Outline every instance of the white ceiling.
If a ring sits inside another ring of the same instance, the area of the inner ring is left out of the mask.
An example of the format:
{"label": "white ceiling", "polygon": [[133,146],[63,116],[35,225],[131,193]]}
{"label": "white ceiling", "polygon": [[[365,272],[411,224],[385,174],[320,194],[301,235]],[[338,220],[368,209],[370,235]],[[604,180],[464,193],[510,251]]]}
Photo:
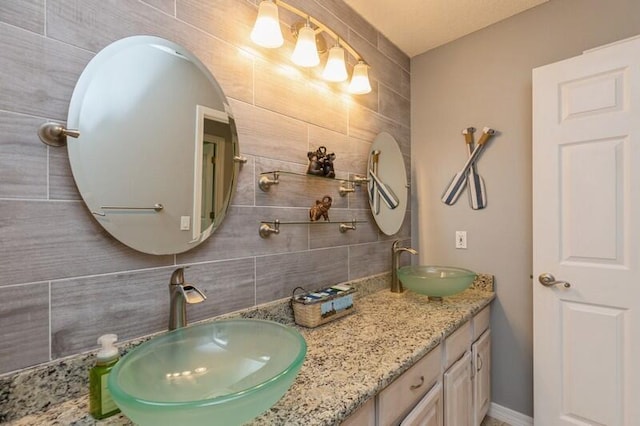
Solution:
{"label": "white ceiling", "polygon": [[478,30],[545,2],[549,0],[344,0],[350,6],[410,57],[418,55],[424,52]]}

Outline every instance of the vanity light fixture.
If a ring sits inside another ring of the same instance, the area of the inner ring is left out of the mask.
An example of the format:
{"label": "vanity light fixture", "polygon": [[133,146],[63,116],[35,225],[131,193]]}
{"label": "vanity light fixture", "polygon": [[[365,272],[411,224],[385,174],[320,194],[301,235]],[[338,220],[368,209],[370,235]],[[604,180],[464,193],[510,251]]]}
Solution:
{"label": "vanity light fixture", "polygon": [[329,50],[327,61],[322,75],[325,80],[335,82],[341,82],[347,80],[348,75],[344,58],[345,56],[344,49],[340,46],[338,41],[334,47]]}
{"label": "vanity light fixture", "polygon": [[349,85],[349,92],[353,94],[365,94],[370,92],[371,88],[368,76],[368,65],[362,61],[358,61],[360,62],[354,66],[353,74],[351,81]]}
{"label": "vanity light fixture", "polygon": [[277,48],[283,45],[284,41],[280,27],[278,9],[275,3],[268,1],[262,1],[259,6],[258,15],[251,34],[251,38],[254,43],[267,48]]}
{"label": "vanity light fixture", "polygon": [[316,43],[316,32],[311,28],[309,16],[306,22],[298,31],[297,34],[298,38],[293,52],[291,58],[294,63],[302,67],[316,67],[320,62],[318,50]]}
{"label": "vanity light fixture", "polygon": [[294,24],[290,29],[297,40],[291,59],[296,64],[303,67],[313,67],[318,65],[320,61],[319,55],[325,52],[324,39],[320,36],[324,32],[337,41],[329,51],[326,65],[322,73],[324,79],[331,82],[341,82],[347,80],[348,76],[345,59],[345,50],[355,59],[356,64],[353,70],[352,77],[349,87],[349,92],[353,94],[365,94],[371,92],[371,86],[368,76],[368,66],[361,56],[332,30],[316,19],[281,0],[262,0],[259,5],[258,15],[251,36],[252,41],[260,46],[268,48],[277,48],[283,44],[283,38],[278,19],[278,6],[283,8],[303,18],[306,22]]}

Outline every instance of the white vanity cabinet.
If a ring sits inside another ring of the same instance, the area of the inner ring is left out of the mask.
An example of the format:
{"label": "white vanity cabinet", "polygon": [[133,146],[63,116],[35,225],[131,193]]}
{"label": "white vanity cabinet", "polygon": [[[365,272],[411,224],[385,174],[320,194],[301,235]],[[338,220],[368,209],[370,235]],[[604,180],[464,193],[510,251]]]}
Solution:
{"label": "white vanity cabinet", "polygon": [[438,385],[441,369],[441,345],[438,345],[402,375],[379,393],[376,399],[377,425],[382,426],[398,425],[403,420],[428,392]]}
{"label": "white vanity cabinet", "polygon": [[444,413],[443,412],[443,387],[441,382],[437,382],[427,394],[400,424],[400,426],[443,426]]}
{"label": "white vanity cabinet", "polygon": [[444,391],[445,413],[445,426],[471,426],[473,418],[473,401],[472,399],[471,356],[468,351],[444,373]]}
{"label": "white vanity cabinet", "polygon": [[489,326],[490,308],[487,306],[470,321],[464,324],[394,381],[343,422],[344,426],[479,426],[487,412],[490,404],[490,333]]}
{"label": "white vanity cabinet", "polygon": [[474,413],[474,425],[479,425],[488,412],[491,400],[490,392],[491,386],[490,376],[491,368],[491,349],[490,330],[486,330],[477,341],[473,343],[472,347],[473,369],[473,391]]}
{"label": "white vanity cabinet", "polygon": [[444,422],[445,426],[479,426],[489,410],[491,402],[491,330],[489,330],[490,308],[487,306],[472,319],[446,338],[444,345]]}
{"label": "white vanity cabinet", "polygon": [[490,333],[489,326],[490,308],[486,307],[474,317],[472,321],[463,325],[445,340],[444,347],[444,408],[445,426],[479,426],[482,420],[487,413],[490,403]]}
{"label": "white vanity cabinet", "polygon": [[467,322],[445,339],[444,346],[443,367],[445,371],[443,376],[444,392],[444,426],[471,426],[473,418],[472,370],[470,350],[473,335],[472,322]]}

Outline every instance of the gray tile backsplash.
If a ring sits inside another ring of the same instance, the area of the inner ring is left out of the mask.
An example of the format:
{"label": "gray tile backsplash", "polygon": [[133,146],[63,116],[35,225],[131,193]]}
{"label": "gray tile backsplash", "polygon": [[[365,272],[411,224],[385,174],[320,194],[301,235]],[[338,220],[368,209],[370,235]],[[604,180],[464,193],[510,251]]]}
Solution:
{"label": "gray tile backsplash", "polygon": [[0,197],[36,199],[47,199],[47,146],[42,144],[33,130],[41,124],[42,119],[8,112],[0,111],[0,127],[2,131],[0,135]]}
{"label": "gray tile backsplash", "polygon": [[45,362],[49,360],[49,283],[33,283],[29,285],[6,287],[0,287],[0,342],[0,366],[3,371],[9,371],[29,365]]}
{"label": "gray tile backsplash", "polygon": [[2,68],[0,75],[0,110],[16,112],[61,120],[66,120],[69,102],[75,84],[82,71],[93,55],[89,52],[4,23],[0,23],[0,61]]}
{"label": "gray tile backsplash", "polygon": [[[373,93],[358,98],[344,94],[344,85],[327,84],[317,78],[318,70],[306,71],[290,66],[288,58],[294,43],[288,33],[286,46],[275,52],[253,46],[248,39],[259,2],[251,0],[4,0],[0,2],[0,260],[0,374],[95,348],[98,335],[115,331],[123,341],[165,329],[168,317],[168,280],[175,267],[187,266],[186,279],[206,293],[208,300],[188,308],[191,322],[289,296],[295,286],[315,289],[338,282],[372,275],[389,270],[391,238],[380,234],[369,212],[364,186],[342,198],[338,193],[340,181],[281,175],[280,183],[265,193],[256,186],[261,171],[276,169],[306,171],[307,152],[323,145],[336,154],[335,167],[339,177],[365,173],[371,143],[378,132],[386,131],[397,137],[409,168],[410,148],[409,59],[341,0],[291,0],[292,4],[316,16],[355,46],[371,65]],[[241,155],[246,157],[227,218],[213,236],[193,250],[177,255],[153,256],[131,250],[107,234],[83,205],[72,177],[65,148],[47,148],[36,137],[37,126],[48,120],[65,121],[72,91],[83,68],[97,51],[119,38],[141,34],[162,36],[187,47],[211,70],[229,98],[238,126]],[[260,239],[258,230],[261,221],[307,221],[309,207],[326,193],[334,198],[330,225],[282,224],[279,234]],[[362,220],[355,231],[339,233],[339,221]],[[407,239],[410,234],[410,213],[397,237]],[[283,26],[294,17],[283,12]]]}
{"label": "gray tile backsplash", "polygon": [[45,0],[3,0],[0,10],[0,22],[5,22],[20,27],[38,34],[44,34],[44,6]]}

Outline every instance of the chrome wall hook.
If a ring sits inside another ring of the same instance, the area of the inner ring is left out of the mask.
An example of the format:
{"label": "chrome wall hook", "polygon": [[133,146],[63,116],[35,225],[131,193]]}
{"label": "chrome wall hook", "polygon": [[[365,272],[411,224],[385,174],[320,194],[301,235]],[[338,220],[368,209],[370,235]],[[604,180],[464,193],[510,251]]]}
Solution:
{"label": "chrome wall hook", "polygon": [[38,130],[38,135],[42,142],[48,145],[56,147],[65,146],[68,137],[78,138],[80,134],[78,130],[68,129],[58,123],[52,122],[48,122],[41,125]]}
{"label": "chrome wall hook", "polygon": [[271,179],[265,175],[261,176],[258,183],[259,187],[262,191],[268,191],[271,186],[275,184],[279,184],[279,174],[276,170],[272,173],[273,175],[273,179]]}
{"label": "chrome wall hook", "polygon": [[279,234],[279,229],[280,221],[276,219],[276,220],[273,221],[273,226],[272,226],[268,223],[261,223],[259,230],[259,233],[260,237],[264,238],[268,238],[271,234]]}

